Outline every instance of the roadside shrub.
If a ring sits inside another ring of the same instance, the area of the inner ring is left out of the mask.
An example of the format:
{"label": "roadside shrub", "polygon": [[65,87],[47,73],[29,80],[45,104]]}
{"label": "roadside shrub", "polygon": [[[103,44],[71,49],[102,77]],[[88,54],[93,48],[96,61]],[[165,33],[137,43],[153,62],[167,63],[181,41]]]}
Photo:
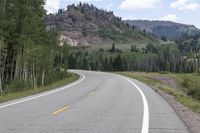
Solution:
{"label": "roadside shrub", "polygon": [[46,77],[45,80],[45,85],[47,85],[57,81],[62,80],[71,76],[71,74],[67,72],[67,71],[63,69],[64,70],[57,69],[56,70],[51,72],[51,76]]}
{"label": "roadside shrub", "polygon": [[194,87],[196,88],[194,88],[188,89],[188,95],[189,95],[198,100],[200,100],[200,88],[195,85]]}
{"label": "roadside shrub", "polygon": [[159,74],[168,74],[170,72],[164,71],[160,71]]}
{"label": "roadside shrub", "polygon": [[182,86],[186,88],[189,88],[191,80],[187,78],[184,78],[182,82]]}
{"label": "roadside shrub", "polygon": [[182,86],[186,88],[186,93],[190,96],[198,100],[200,100],[200,83],[198,82],[195,81],[197,80],[192,80],[188,78],[184,78],[182,82]]}
{"label": "roadside shrub", "polygon": [[8,84],[7,84],[5,88],[6,88],[5,91],[5,93],[10,92],[18,92],[24,90],[27,86],[25,82],[21,80],[22,81],[15,81]]}

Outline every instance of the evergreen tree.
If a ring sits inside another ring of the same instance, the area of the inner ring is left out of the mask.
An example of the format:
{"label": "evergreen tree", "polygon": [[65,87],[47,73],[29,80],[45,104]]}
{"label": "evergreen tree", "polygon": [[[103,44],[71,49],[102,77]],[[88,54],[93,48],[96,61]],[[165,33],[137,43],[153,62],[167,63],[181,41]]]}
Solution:
{"label": "evergreen tree", "polygon": [[107,57],[105,57],[103,65],[103,70],[105,71],[109,71],[109,62]]}
{"label": "evergreen tree", "polygon": [[138,52],[136,45],[132,45],[131,48],[131,52]]}
{"label": "evergreen tree", "polygon": [[111,51],[114,52],[116,51],[115,44],[114,42],[112,45]]}
{"label": "evergreen tree", "polygon": [[73,54],[70,54],[69,57],[69,68],[71,69],[75,69],[76,67],[76,58],[74,58]]}
{"label": "evergreen tree", "polygon": [[110,56],[109,61],[109,67],[108,71],[113,71],[113,60],[112,56]]}
{"label": "evergreen tree", "polygon": [[83,70],[87,70],[88,68],[88,62],[85,56],[82,58],[82,62],[81,67]]}
{"label": "evergreen tree", "polygon": [[161,39],[161,40],[166,41],[167,41],[167,40],[166,36],[162,36]]}
{"label": "evergreen tree", "polygon": [[119,53],[116,58],[115,56],[115,58],[113,63],[113,67],[115,71],[122,71],[122,62],[121,55]]}

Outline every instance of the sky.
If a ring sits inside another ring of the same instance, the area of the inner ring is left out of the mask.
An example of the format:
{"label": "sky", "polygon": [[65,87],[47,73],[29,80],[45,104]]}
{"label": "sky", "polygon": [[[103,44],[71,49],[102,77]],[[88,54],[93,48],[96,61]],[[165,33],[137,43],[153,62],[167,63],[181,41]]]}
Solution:
{"label": "sky", "polygon": [[167,20],[175,22],[189,24],[194,25],[199,28],[200,28],[200,0],[46,0],[46,3],[45,8],[48,12],[49,13],[56,13],[59,8],[66,9],[67,5],[71,4],[75,4],[79,3],[79,2],[92,4],[101,9],[104,9],[109,11],[113,11],[116,16],[120,16],[121,17],[125,20],[129,19],[140,20]]}

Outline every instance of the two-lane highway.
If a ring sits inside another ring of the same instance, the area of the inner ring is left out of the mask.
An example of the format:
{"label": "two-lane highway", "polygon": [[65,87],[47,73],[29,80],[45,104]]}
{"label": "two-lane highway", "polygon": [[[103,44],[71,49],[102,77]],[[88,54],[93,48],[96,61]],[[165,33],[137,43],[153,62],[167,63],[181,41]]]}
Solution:
{"label": "two-lane highway", "polygon": [[72,70],[82,76],[79,80],[69,85],[57,89],[32,96],[0,104],[0,133],[189,133],[187,128],[167,102],[146,85],[138,81],[113,74],[108,73],[84,71]]}

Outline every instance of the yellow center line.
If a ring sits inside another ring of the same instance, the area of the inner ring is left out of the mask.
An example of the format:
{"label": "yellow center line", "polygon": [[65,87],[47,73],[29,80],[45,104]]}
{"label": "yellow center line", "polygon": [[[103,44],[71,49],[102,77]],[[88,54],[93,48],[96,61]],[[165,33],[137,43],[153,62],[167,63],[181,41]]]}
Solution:
{"label": "yellow center line", "polygon": [[56,115],[70,108],[70,106],[64,106],[64,107],[52,113],[52,115]]}
{"label": "yellow center line", "polygon": [[92,95],[96,92],[93,91],[88,94],[88,95]]}

